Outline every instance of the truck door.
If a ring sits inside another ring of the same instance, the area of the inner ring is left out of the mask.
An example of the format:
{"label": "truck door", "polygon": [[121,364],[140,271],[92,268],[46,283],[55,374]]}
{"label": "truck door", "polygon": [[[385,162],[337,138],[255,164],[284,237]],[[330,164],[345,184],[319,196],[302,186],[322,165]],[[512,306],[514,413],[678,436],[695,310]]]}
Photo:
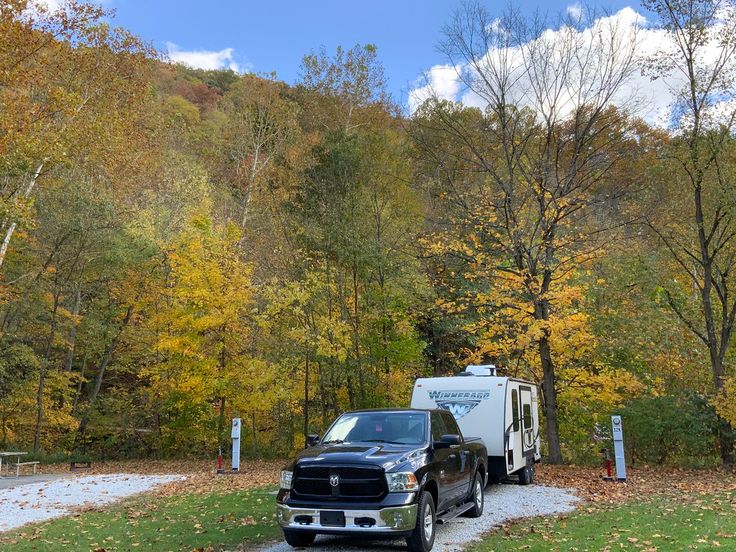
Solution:
{"label": "truck door", "polygon": [[[455,459],[455,496],[460,497],[467,495],[470,489],[471,480],[474,460],[469,454],[469,450],[464,445],[455,450],[456,455]],[[457,434],[463,437],[460,429],[453,415],[447,411],[442,411],[442,414],[445,419],[445,424],[448,429],[448,434]]]}
{"label": "truck door", "polygon": [[525,386],[520,386],[520,392],[522,431],[521,439],[522,443],[522,453],[525,458],[534,456],[535,452],[535,437],[534,418],[532,414],[532,391],[531,387]]}
{"label": "truck door", "polygon": [[[434,461],[439,490],[438,503],[435,508],[440,511],[451,504],[454,500],[458,465],[457,457],[458,453],[457,449],[451,448],[434,448]],[[444,418],[439,411],[432,411],[430,420],[432,437],[433,442],[438,442],[443,435],[452,433],[447,427]]]}

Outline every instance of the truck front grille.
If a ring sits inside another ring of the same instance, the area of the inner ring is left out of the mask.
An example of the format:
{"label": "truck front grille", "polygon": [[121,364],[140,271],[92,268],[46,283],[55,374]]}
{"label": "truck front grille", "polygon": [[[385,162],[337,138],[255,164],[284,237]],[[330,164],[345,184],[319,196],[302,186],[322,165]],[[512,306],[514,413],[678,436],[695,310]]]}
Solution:
{"label": "truck front grille", "polygon": [[[388,491],[383,470],[379,468],[369,467],[321,466],[297,466],[294,472],[292,495],[299,499],[329,499],[355,501],[380,501]],[[331,478],[336,477],[339,483],[335,486],[331,484]]]}

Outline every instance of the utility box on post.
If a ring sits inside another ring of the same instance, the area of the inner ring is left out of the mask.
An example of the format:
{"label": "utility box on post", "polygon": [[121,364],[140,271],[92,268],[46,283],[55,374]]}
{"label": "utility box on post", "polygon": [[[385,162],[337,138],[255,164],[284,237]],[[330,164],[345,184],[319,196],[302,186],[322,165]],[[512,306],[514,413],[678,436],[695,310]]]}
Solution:
{"label": "utility box on post", "polygon": [[232,421],[231,435],[232,441],[232,472],[239,472],[240,456],[240,448],[241,426],[241,418],[234,418]]}
{"label": "utility box on post", "polygon": [[618,481],[626,481],[626,470],[624,448],[622,423],[621,416],[615,415],[612,418],[612,434],[614,446],[616,470],[616,477]]}

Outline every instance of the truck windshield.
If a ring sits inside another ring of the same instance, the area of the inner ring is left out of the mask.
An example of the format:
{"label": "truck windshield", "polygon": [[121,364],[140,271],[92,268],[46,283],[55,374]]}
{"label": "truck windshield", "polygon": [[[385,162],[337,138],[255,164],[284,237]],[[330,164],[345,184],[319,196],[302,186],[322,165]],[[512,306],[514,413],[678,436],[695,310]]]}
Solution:
{"label": "truck windshield", "polygon": [[421,412],[363,412],[345,414],[338,419],[323,437],[322,443],[339,443],[370,442],[417,445],[426,443],[426,414]]}

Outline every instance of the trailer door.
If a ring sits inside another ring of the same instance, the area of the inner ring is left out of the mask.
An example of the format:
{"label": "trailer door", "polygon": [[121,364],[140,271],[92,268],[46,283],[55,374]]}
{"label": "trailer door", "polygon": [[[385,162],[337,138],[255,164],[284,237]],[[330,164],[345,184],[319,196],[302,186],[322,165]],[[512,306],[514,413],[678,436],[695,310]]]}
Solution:
{"label": "trailer door", "polygon": [[522,452],[524,457],[534,456],[535,452],[535,439],[534,418],[532,412],[532,391],[531,387],[525,386],[520,386],[520,393],[522,429]]}

